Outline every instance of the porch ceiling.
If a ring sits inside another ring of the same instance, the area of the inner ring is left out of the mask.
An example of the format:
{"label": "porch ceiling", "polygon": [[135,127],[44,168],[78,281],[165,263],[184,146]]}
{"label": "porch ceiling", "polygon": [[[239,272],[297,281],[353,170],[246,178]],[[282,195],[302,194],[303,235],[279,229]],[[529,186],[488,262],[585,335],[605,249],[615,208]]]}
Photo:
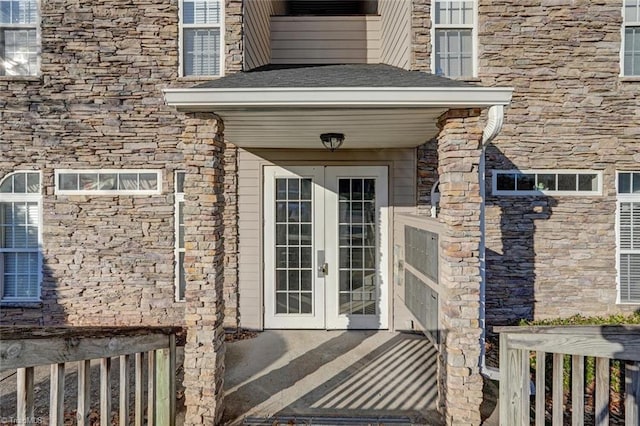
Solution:
{"label": "porch ceiling", "polygon": [[210,81],[192,88],[165,89],[166,103],[186,112],[212,112],[221,116],[225,123],[225,138],[238,146],[250,148],[321,148],[320,134],[330,132],[345,133],[344,149],[416,147],[437,134],[437,118],[450,108],[483,108],[495,105],[505,105],[510,102],[512,89],[482,87],[417,71],[408,71],[382,64],[372,65],[353,65],[273,67],[236,74]]}
{"label": "porch ceiling", "polygon": [[240,146],[250,148],[288,148],[292,149],[307,148],[321,149],[320,133],[337,132],[345,134],[345,141],[342,149],[382,148],[397,147],[414,147],[425,142],[437,133],[436,119],[447,109],[442,108],[307,108],[301,109],[226,110],[220,114],[225,122],[225,138]]}

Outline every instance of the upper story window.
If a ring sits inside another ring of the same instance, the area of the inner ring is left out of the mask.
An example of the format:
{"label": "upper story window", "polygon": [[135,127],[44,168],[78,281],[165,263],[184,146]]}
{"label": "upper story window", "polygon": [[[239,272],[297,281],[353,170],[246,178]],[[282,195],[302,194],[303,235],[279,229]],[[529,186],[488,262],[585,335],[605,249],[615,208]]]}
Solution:
{"label": "upper story window", "polygon": [[56,170],[55,174],[56,186],[56,193],[60,195],[77,195],[81,194],[94,195],[153,195],[161,193],[161,171],[157,170],[106,170]]}
{"label": "upper story window", "polygon": [[40,172],[17,172],[4,177],[0,182],[0,295],[3,302],[37,301],[40,297],[41,267],[42,260],[40,252],[42,223]]}
{"label": "upper story window", "polygon": [[476,4],[474,0],[464,1],[435,0],[432,9],[432,19],[433,25],[432,38],[433,42],[432,65],[435,74],[455,78],[475,77],[476,45]]}
{"label": "upper story window", "polygon": [[623,64],[623,75],[628,76],[640,76],[640,0],[625,0],[623,14],[623,49],[622,47],[623,56],[622,60]]}
{"label": "upper story window", "polygon": [[181,76],[219,76],[223,75],[224,59],[224,4],[222,0],[180,0],[181,49]]}
{"label": "upper story window", "polygon": [[34,76],[38,74],[39,68],[39,23],[38,0],[0,0],[0,76]]}

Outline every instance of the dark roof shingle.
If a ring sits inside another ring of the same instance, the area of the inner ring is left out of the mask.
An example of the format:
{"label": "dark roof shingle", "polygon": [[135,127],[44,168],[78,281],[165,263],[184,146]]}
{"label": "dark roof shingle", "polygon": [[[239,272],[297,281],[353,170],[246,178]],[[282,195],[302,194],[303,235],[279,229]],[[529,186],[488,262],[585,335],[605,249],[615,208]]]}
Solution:
{"label": "dark roof shingle", "polygon": [[314,87],[430,87],[474,87],[475,85],[419,71],[410,71],[384,64],[351,64],[347,65],[268,65],[245,72],[240,72],[199,84],[194,88],[274,88],[297,87],[305,88]]}

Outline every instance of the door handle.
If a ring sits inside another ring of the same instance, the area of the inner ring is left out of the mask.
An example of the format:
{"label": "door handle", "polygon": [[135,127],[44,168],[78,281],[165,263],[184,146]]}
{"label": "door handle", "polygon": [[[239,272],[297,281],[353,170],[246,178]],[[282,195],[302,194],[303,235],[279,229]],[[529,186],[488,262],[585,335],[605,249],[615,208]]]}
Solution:
{"label": "door handle", "polygon": [[324,262],[318,269],[318,275],[323,277],[327,275],[328,275],[328,263]]}
{"label": "door handle", "polygon": [[317,278],[324,278],[328,273],[328,265],[325,261],[325,254],[324,250],[318,250],[317,253],[317,263],[318,267],[317,274]]}

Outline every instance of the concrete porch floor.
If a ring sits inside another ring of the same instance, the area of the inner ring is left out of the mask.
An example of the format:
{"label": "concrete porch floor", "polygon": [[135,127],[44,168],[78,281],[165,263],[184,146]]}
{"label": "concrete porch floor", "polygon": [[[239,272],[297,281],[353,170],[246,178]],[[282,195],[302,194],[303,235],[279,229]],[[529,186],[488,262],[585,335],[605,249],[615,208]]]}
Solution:
{"label": "concrete porch floor", "polygon": [[368,418],[409,419],[403,424],[442,424],[442,417],[436,412],[437,394],[437,352],[425,337],[416,334],[380,331],[339,331],[273,330],[260,333],[255,338],[232,342],[227,345],[225,381],[225,408],[222,424],[241,425],[246,418],[273,419],[287,417],[306,418],[313,417]]}

